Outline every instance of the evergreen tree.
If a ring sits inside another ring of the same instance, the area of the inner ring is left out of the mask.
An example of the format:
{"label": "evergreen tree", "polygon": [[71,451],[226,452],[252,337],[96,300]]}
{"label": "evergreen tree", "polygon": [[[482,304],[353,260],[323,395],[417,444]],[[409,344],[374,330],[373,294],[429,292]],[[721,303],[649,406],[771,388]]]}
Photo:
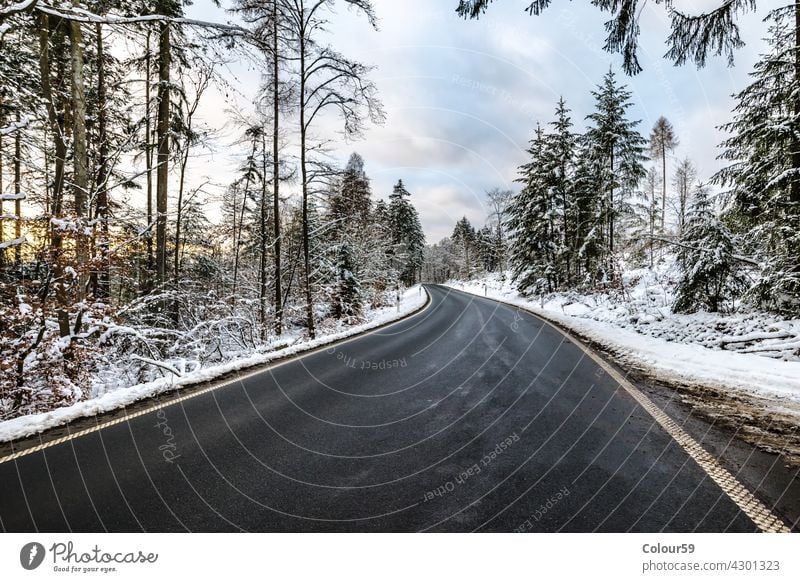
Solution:
{"label": "evergreen tree", "polygon": [[576,283],[587,286],[592,286],[603,270],[605,242],[603,238],[604,228],[601,200],[603,168],[598,159],[594,157],[592,147],[585,135],[580,137],[578,144],[578,150],[575,168],[574,188],[575,192],[575,234],[576,248],[575,265]]}
{"label": "evergreen tree", "polygon": [[417,274],[422,265],[425,240],[417,211],[409,201],[410,194],[405,188],[403,183],[400,179],[390,195],[389,216],[392,242],[394,247],[392,251],[393,263],[403,283],[407,285],[413,285],[417,280]]}
{"label": "evergreen tree", "polygon": [[586,117],[592,124],[586,135],[592,155],[602,168],[599,185],[601,194],[602,225],[605,230],[606,252],[606,278],[615,278],[615,246],[621,233],[616,230],[618,217],[646,174],[643,163],[646,159],[644,153],[647,142],[636,129],[640,122],[627,119],[627,110],[632,106],[630,91],[624,86],[618,84],[614,72],[609,70],[602,83],[592,94],[595,98],[595,112]]}
{"label": "evergreen tree", "polygon": [[541,126],[537,126],[536,132],[528,150],[530,161],[520,168],[520,177],[517,181],[522,183],[523,187],[519,194],[511,200],[507,213],[507,221],[511,242],[509,259],[513,277],[520,291],[524,294],[546,291],[552,293],[556,284],[553,262],[556,246],[552,236],[553,224],[551,197],[548,188],[548,177],[546,169],[546,153],[547,141]]}
{"label": "evergreen tree", "polygon": [[725,189],[729,223],[745,237],[747,252],[753,254],[764,266],[760,279],[753,290],[754,297],[765,307],[793,314],[800,313],[800,175],[800,165],[797,160],[800,131],[800,115],[790,106],[800,93],[800,81],[796,76],[795,18],[800,12],[800,7],[789,6],[770,12],[770,53],[762,55],[751,74],[752,83],[737,95],[733,121],[722,127],[733,135],[722,144],[724,151],[720,158],[731,163],[714,176],[713,180]]}
{"label": "evergreen tree", "polygon": [[458,249],[461,260],[461,276],[467,280],[472,277],[476,260],[477,235],[474,228],[465,216],[457,222],[451,239]]}
{"label": "evergreen tree", "polygon": [[344,243],[339,246],[336,266],[337,270],[337,287],[334,299],[334,311],[337,319],[355,320],[361,315],[361,293],[359,281],[356,277],[350,245]]}
{"label": "evergreen tree", "polygon": [[548,174],[548,186],[552,198],[553,214],[558,216],[558,224],[552,225],[553,234],[559,233],[559,240],[551,241],[558,247],[554,252],[557,265],[553,266],[558,270],[558,279],[568,285],[572,283],[576,249],[576,211],[574,195],[574,180],[577,142],[578,137],[572,130],[573,125],[569,114],[570,112],[562,96],[558,101],[555,120],[550,123],[554,131],[547,136],[546,158]]}
{"label": "evergreen tree", "polygon": [[340,180],[338,189],[331,198],[330,207],[331,218],[339,223],[336,230],[341,230],[350,225],[357,227],[362,226],[368,221],[371,209],[371,193],[369,180],[364,171],[364,159],[357,153],[352,153]]}
{"label": "evergreen tree", "polygon": [[737,246],[733,236],[715,212],[708,193],[708,188],[701,184],[695,190],[685,232],[681,239],[681,249],[678,256],[681,267],[681,276],[676,289],[675,312],[691,313],[703,309],[714,313],[723,310],[733,302],[746,289],[746,280],[741,272],[734,251]]}

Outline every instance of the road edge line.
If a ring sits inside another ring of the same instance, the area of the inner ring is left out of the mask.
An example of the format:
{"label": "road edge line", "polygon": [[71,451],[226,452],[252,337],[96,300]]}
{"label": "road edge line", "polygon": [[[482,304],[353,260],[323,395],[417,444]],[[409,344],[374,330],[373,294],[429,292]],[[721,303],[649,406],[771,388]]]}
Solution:
{"label": "road edge line", "polygon": [[[344,338],[337,339],[265,364],[256,364],[236,372],[247,371],[243,374],[215,381],[200,381],[196,384],[189,384],[172,391],[149,397],[149,399],[178,394],[195,386],[211,382],[210,386],[184,394],[122,416],[39,444],[0,457],[0,465],[37,452],[62,444],[125,422],[172,406],[250,378],[287,364],[329,349],[333,346],[339,346],[359,339],[404,321],[427,310],[432,303],[432,296],[425,287],[421,286],[427,297],[423,305],[397,319],[386,322]],[[75,422],[91,419],[93,416],[84,416],[46,430],[62,429]],[[100,416],[114,414],[127,407],[123,406],[94,416],[96,419]],[[44,434],[45,431],[17,439],[17,442]],[[132,402],[128,406],[133,406],[146,400]],[[13,446],[13,440],[1,444]]]}
{"label": "road edge line", "polygon": [[791,533],[791,529],[733,475],[713,456],[638,388],[621,374],[599,354],[559,323],[520,305],[447,286],[454,291],[461,292],[482,299],[486,299],[524,312],[550,326],[575,344],[634,398],[639,404],[723,491],[763,533]]}

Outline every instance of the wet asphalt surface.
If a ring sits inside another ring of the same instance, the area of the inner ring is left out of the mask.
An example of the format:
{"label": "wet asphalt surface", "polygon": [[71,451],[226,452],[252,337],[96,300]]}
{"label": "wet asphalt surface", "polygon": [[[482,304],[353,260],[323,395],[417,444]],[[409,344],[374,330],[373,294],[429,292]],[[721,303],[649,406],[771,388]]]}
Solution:
{"label": "wet asphalt surface", "polygon": [[205,394],[0,465],[0,529],[7,531],[260,531],[409,531],[754,532],[755,525],[626,391],[558,331],[531,316],[495,302],[430,285],[431,305],[419,314],[378,331],[273,368]]}

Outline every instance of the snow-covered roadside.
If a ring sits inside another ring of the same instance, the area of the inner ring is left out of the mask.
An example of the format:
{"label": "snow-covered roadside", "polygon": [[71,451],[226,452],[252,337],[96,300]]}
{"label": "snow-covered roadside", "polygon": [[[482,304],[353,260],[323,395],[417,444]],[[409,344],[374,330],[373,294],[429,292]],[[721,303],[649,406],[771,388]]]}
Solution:
{"label": "snow-covered roadside", "polygon": [[75,420],[113,411],[141,400],[183,387],[210,381],[234,372],[262,365],[345,339],[401,319],[422,308],[427,300],[427,295],[420,285],[404,290],[399,307],[395,305],[371,311],[367,314],[368,322],[318,337],[314,340],[299,342],[285,348],[256,354],[198,370],[180,376],[174,375],[127,388],[114,390],[95,398],[79,402],[73,405],[48,412],[24,416],[0,422],[0,442],[6,442],[31,436],[46,430],[63,425]]}
{"label": "snow-covered roadside", "polygon": [[509,282],[500,285],[498,279],[467,282],[451,282],[448,287],[499,300],[523,308],[563,326],[581,336],[595,342],[617,358],[624,366],[640,370],[653,379],[667,383],[675,382],[737,392],[767,400],[775,410],[800,418],[800,362],[778,360],[751,354],[710,349],[696,344],[676,343],[622,328],[609,321],[598,321],[590,318],[564,314],[553,303],[538,303],[521,297]]}

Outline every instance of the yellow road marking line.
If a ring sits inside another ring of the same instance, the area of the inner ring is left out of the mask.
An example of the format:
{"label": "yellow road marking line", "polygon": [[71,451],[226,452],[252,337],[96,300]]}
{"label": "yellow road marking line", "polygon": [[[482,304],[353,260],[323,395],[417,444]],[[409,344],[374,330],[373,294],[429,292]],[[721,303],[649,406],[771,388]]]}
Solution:
{"label": "yellow road marking line", "polygon": [[453,289],[483,299],[489,299],[516,309],[522,310],[545,323],[566,337],[576,345],[632,396],[702,469],[754,523],[758,528],[767,533],[791,533],[790,528],[727,470],[690,435],[655,404],[640,390],[597,354],[576,337],[545,317],[519,305],[496,299],[484,297],[474,293]]}
{"label": "yellow road marking line", "polygon": [[[383,329],[426,311],[432,303],[432,299],[429,293],[425,290],[427,297],[426,303],[420,308],[397,319],[375,327],[350,337],[330,342],[280,361],[262,366],[256,366],[258,369],[244,375],[217,383],[203,389],[149,407],[140,411],[129,413],[117,419],[103,422],[95,426],[15,452],[0,458],[0,465],[43,450],[105,429],[110,427],[160,410],[242,381],[304,358],[327,350],[332,346],[338,346],[349,343],[373,334]],[[84,420],[91,417],[81,417],[74,420]],[[180,389],[192,388],[190,385]],[[69,426],[69,422],[61,426]]]}

